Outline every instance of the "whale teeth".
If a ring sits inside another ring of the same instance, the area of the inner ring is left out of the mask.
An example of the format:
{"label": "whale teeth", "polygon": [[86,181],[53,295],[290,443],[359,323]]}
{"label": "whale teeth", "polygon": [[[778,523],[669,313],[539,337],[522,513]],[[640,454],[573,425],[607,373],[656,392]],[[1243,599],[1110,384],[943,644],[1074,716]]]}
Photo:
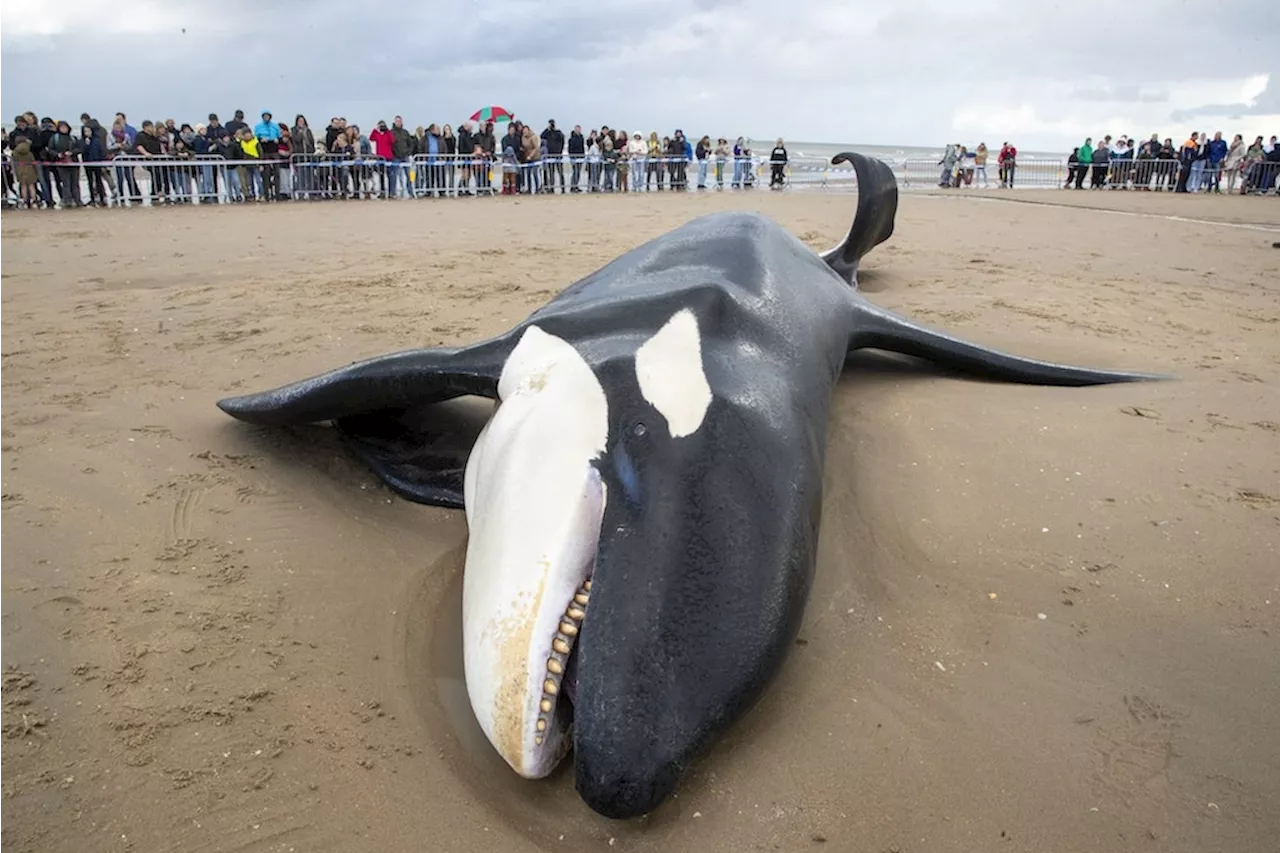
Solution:
{"label": "whale teeth", "polygon": [[590,580],[587,580],[575,593],[558,624],[558,630],[551,640],[551,654],[547,657],[545,666],[547,675],[543,684],[543,695],[538,703],[539,715],[535,723],[535,744],[541,746],[545,739],[545,733],[549,730],[561,684],[573,646],[574,639],[578,636],[581,624],[585,618],[585,610],[589,602]]}

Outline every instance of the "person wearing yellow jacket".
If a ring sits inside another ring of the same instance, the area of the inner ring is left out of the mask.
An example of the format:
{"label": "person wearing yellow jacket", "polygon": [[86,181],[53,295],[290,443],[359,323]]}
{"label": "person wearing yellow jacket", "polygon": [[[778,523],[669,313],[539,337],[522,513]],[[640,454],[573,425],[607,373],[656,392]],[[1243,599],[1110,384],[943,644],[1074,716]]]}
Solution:
{"label": "person wearing yellow jacket", "polygon": [[[247,196],[252,199],[263,199],[263,190],[260,167],[256,165],[247,165],[239,167],[241,175],[241,183],[245,190]],[[246,126],[238,131],[240,146],[245,160],[257,161],[261,159],[259,141]]]}

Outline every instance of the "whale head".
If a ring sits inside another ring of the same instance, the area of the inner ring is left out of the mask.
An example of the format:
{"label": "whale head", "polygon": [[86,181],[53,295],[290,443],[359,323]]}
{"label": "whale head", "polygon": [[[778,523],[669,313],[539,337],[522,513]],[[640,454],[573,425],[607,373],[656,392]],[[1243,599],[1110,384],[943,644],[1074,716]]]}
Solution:
{"label": "whale head", "polygon": [[796,502],[804,485],[776,477],[776,412],[758,411],[748,390],[720,380],[727,396],[718,397],[704,356],[698,318],[682,309],[628,353],[591,365],[567,342],[534,326],[527,327],[503,369],[498,406],[467,459],[465,503],[470,534],[464,579],[464,651],[467,688],[477,719],[489,740],[511,767],[528,778],[545,777],[572,750],[576,790],[590,807],[608,817],[627,818],[648,813],[670,794],[693,758],[751,705],[781,663],[801,619],[816,532],[816,494]]}

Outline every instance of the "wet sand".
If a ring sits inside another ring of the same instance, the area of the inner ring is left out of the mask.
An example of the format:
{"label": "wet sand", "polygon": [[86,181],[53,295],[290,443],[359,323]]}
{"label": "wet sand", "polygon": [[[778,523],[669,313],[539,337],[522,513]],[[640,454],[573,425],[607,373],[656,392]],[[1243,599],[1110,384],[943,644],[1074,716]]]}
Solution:
{"label": "wet sand", "polygon": [[[1167,219],[1176,216],[1280,227],[1276,200],[1018,192],[1011,203],[904,194],[895,235],[867,258],[862,287],[875,302],[971,339],[1033,356],[1098,366],[1174,372],[1178,381],[1075,390],[973,382],[873,354],[858,357],[838,387],[830,428],[819,572],[800,642],[764,701],[689,773],[676,798],[645,820],[620,825],[592,814],[575,795],[568,771],[536,784],[517,779],[480,738],[463,694],[458,636],[464,515],[396,499],[322,429],[260,431],[222,416],[213,402],[407,346],[464,343],[502,330],[605,261],[706,211],[746,206],[768,213],[817,249],[839,241],[854,211],[852,195],[563,198],[7,214],[3,217],[3,847],[5,851],[459,850],[1266,851],[1280,830],[1280,266],[1279,233]],[[1153,214],[1120,217],[1062,202]]]}

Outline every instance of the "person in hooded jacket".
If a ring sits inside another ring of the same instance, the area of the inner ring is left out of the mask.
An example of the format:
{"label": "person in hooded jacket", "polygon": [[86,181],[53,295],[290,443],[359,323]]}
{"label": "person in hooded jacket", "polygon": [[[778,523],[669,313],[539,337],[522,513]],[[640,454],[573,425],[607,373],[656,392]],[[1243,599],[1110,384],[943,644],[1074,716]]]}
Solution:
{"label": "person in hooded jacket", "polygon": [[107,151],[102,140],[90,125],[86,124],[81,127],[82,161],[90,166],[86,167],[86,175],[89,191],[89,206],[108,207],[109,203],[104,179],[109,169],[104,165],[107,160]]}
{"label": "person in hooded jacket", "polygon": [[[82,125],[90,127],[94,135],[101,144],[103,151],[109,151],[109,143],[107,129],[96,119],[91,117],[86,113],[82,113],[81,117]],[[105,186],[111,194],[116,194],[117,190],[112,169],[102,169]]]}
{"label": "person in hooded jacket", "polygon": [[461,123],[456,135],[456,149],[459,163],[457,195],[469,196],[473,195],[471,182],[474,170],[472,164],[474,149],[477,143],[477,136],[473,133],[471,122],[468,120]]}
{"label": "person in hooded jacket", "polygon": [[57,183],[56,159],[48,149],[49,142],[56,133],[56,128],[52,117],[43,117],[33,139],[32,150],[36,157],[41,193],[46,207],[51,209],[55,207],[54,186],[58,185],[59,201],[65,201],[61,196],[61,185]]}
{"label": "person in hooded jacket", "polygon": [[20,190],[20,203],[24,203],[28,209],[39,207],[37,187],[38,179],[35,156],[32,151],[32,144],[30,138],[21,135],[13,149],[12,159],[15,176]]}
{"label": "person in hooded jacket", "polygon": [[1078,160],[1079,166],[1077,169],[1075,179],[1075,189],[1082,189],[1084,180],[1091,168],[1093,152],[1092,139],[1088,137],[1078,149]]}
{"label": "person in hooded jacket", "polygon": [[83,207],[80,194],[78,161],[81,150],[80,141],[74,136],[68,122],[60,120],[46,147],[46,159],[55,164],[56,174],[63,206]]}

